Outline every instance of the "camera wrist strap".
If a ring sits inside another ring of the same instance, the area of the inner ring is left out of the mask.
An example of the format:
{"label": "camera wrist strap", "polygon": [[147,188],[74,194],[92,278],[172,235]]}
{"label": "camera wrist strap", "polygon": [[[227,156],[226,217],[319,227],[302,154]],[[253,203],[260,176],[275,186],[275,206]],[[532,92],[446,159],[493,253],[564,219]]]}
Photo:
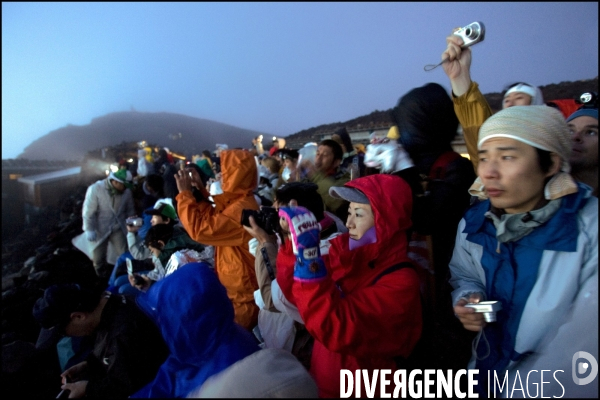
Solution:
{"label": "camera wrist strap", "polygon": [[444,63],[448,61],[447,57],[446,59],[443,60],[438,64],[437,65],[429,64],[425,66],[424,65],[424,70],[428,72],[436,68]]}
{"label": "camera wrist strap", "polygon": [[275,280],[275,276],[274,271],[270,262],[267,251],[265,247],[261,247],[261,253],[271,281]]}
{"label": "camera wrist strap", "polygon": [[[483,360],[487,358],[490,354],[490,348],[489,343],[486,337],[484,332],[484,328],[482,327],[479,332],[475,339],[473,340],[472,345],[472,353],[475,354],[477,360]],[[486,354],[482,357],[480,358],[477,353],[477,347],[482,336],[486,344],[487,350]]]}

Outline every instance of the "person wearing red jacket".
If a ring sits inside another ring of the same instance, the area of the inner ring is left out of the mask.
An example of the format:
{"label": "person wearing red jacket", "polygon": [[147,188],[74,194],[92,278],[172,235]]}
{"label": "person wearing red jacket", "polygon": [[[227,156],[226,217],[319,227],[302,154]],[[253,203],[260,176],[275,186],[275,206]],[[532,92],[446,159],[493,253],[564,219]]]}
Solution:
{"label": "person wearing red jacket", "polygon": [[[407,253],[407,230],[411,225],[412,198],[410,188],[406,182],[397,176],[376,174],[350,181],[343,187],[332,187],[329,194],[350,201],[347,225],[349,232],[332,239],[328,255],[321,258],[319,250],[319,227],[314,215],[303,207],[281,207],[279,211],[283,232],[288,231],[295,262],[291,263],[283,254],[277,259],[278,278],[284,281],[281,288],[287,298],[294,302],[308,330],[315,340],[311,358],[310,372],[317,384],[320,397],[340,397],[340,370],[368,370],[371,377],[375,369],[397,370],[395,358],[409,356],[421,334],[422,319],[418,276],[411,266]],[[291,291],[285,282],[292,275]],[[285,246],[279,252],[286,251],[290,246]],[[360,393],[366,393],[363,384]]]}

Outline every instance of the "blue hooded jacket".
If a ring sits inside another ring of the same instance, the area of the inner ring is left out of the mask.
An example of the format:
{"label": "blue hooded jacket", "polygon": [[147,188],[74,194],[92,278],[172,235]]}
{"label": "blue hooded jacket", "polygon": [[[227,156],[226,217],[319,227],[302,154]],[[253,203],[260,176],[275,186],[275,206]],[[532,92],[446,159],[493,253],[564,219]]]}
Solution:
{"label": "blue hooded jacket", "polygon": [[221,371],[259,349],[255,339],[246,331],[234,322],[234,313],[232,304],[217,277],[206,263],[190,263],[180,268],[172,274],[157,282],[145,293],[140,294],[137,298],[137,303],[158,326],[171,354],[160,368],[155,379],[132,396],[134,398],[169,398],[184,397],[192,390],[204,383],[207,378]]}
{"label": "blue hooded jacket", "polygon": [[[496,236],[496,229],[492,221],[484,215],[490,208],[489,199],[472,207],[464,216],[466,241],[483,247],[482,257],[479,261],[485,275],[485,298],[502,302],[502,310],[498,312],[496,323],[486,325],[484,329],[486,340],[479,341],[477,348],[477,356],[488,355],[477,360],[475,367],[480,370],[480,388],[485,392],[487,371],[504,371],[511,361],[518,362],[529,354],[523,354],[515,350],[518,333],[531,323],[526,319],[522,327],[522,316],[534,286],[539,283],[538,278],[544,252],[574,253],[578,251],[581,219],[579,213],[585,206],[590,198],[590,188],[579,184],[579,192],[562,197],[559,210],[547,221],[522,238],[513,242],[499,243]],[[577,271],[584,267],[580,265],[560,265],[567,283],[567,270]],[[535,327],[541,331],[549,328],[539,326]],[[559,320],[563,315],[555,315]]]}

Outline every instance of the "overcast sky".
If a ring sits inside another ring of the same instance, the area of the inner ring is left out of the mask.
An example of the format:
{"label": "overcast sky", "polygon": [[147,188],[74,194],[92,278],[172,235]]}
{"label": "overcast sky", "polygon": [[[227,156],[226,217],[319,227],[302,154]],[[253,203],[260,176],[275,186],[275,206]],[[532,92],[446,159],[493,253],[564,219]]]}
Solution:
{"label": "overcast sky", "polygon": [[472,75],[484,93],[501,91],[505,85],[521,80],[537,85],[595,78],[598,74],[598,3],[537,3],[187,3],[2,3],[2,159],[15,158],[34,140],[68,124],[83,125],[100,116],[117,111],[170,112],[208,119],[284,137],[310,127],[346,120],[394,106],[400,96],[412,88],[436,81],[449,90],[449,83],[441,67],[424,73],[424,65],[438,62],[445,47],[445,38],[453,28],[482,20],[486,27],[485,41],[473,47]]}

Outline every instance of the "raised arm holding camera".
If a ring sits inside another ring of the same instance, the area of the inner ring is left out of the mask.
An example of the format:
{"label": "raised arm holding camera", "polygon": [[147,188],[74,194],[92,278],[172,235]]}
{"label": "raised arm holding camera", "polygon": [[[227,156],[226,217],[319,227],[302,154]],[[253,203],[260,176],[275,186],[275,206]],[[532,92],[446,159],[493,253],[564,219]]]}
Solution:
{"label": "raised arm holding camera", "polygon": [[[470,71],[472,59],[472,52],[470,47],[474,42],[465,47],[465,34],[460,32],[466,28],[457,28],[446,38],[447,48],[441,55],[443,68],[451,83],[455,113],[462,127],[466,146],[471,160],[476,171],[478,162],[477,137],[481,125],[492,115],[492,111],[487,101],[479,89],[478,84],[471,79]],[[523,82],[519,82],[505,89],[503,104],[503,108],[519,105],[540,105],[544,104],[543,96],[539,88]],[[479,41],[484,40],[481,36]]]}

